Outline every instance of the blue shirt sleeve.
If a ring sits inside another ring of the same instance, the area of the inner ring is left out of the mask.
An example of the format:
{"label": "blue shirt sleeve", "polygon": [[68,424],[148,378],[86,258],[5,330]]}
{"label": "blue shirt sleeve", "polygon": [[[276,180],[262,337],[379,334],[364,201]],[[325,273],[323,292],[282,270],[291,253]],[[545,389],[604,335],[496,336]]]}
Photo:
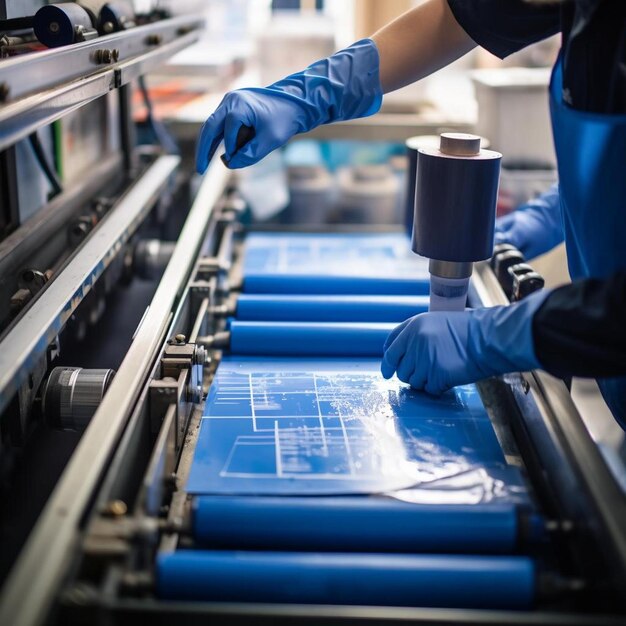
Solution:
{"label": "blue shirt sleeve", "polygon": [[449,7],[460,25],[476,43],[498,57],[503,58],[525,47],[555,34],[561,30],[560,8],[558,4],[535,4],[522,0],[448,0]]}

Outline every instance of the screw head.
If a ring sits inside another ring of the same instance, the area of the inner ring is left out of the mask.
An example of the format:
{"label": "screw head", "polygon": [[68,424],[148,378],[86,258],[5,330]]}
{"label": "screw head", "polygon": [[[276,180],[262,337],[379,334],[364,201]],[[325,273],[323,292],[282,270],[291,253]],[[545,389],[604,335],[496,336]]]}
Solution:
{"label": "screw head", "polygon": [[23,272],[22,277],[25,282],[31,282],[35,279],[35,274],[33,270],[29,269]]}
{"label": "screw head", "polygon": [[186,336],[183,334],[177,334],[175,337],[176,342],[179,343],[185,343],[186,339]]}
{"label": "screw head", "polygon": [[99,49],[94,52],[94,61],[98,64],[109,64],[115,61],[119,58],[119,50]]}
{"label": "screw head", "polygon": [[104,513],[110,516],[117,517],[121,517],[127,513],[127,506],[125,502],[121,500],[113,500],[106,504]]}

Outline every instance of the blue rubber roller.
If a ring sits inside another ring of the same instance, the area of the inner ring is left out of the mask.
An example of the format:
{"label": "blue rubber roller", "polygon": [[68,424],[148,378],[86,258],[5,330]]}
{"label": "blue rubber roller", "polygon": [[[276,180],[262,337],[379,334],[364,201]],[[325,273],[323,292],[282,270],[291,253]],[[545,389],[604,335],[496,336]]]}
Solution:
{"label": "blue rubber roller", "polygon": [[516,549],[518,537],[518,516],[514,505],[481,505],[463,506],[441,505],[418,505],[382,497],[305,498],[200,496],[193,502],[193,538],[202,545],[222,549],[245,549],[398,552],[431,553],[509,553]]}
{"label": "blue rubber roller", "polygon": [[279,323],[267,322],[244,322],[233,320],[230,324],[230,340],[229,345],[231,353],[240,355],[309,356],[357,356],[382,357],[384,342],[391,331],[395,328],[396,324],[370,323],[336,323],[286,322]]}
{"label": "blue rubber roller", "polygon": [[294,553],[266,552],[228,552],[182,550],[158,555],[156,565],[156,589],[159,597],[170,600],[361,605],[463,608],[528,609],[534,604],[536,574],[533,561],[527,557],[373,554]]}
{"label": "blue rubber roller", "polygon": [[246,293],[269,294],[338,295],[429,295],[429,280],[426,276],[421,279],[398,276],[376,277],[351,276],[282,274],[260,273],[248,273],[244,276],[242,291]]}
{"label": "blue rubber roller", "polygon": [[348,296],[284,295],[242,294],[237,298],[236,309],[236,318],[241,321],[308,321],[331,322],[392,322],[399,323],[417,314],[428,310],[429,300],[427,296]]}

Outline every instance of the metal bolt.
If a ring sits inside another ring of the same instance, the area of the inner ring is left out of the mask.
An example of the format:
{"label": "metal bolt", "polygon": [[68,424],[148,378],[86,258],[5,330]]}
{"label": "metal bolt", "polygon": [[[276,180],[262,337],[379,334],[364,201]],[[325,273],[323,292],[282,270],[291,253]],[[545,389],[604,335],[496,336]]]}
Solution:
{"label": "metal bolt", "polygon": [[119,50],[117,49],[109,50],[111,49],[99,49],[94,52],[94,60],[96,64],[110,64],[117,61],[119,58]]}
{"label": "metal bolt", "polygon": [[45,284],[48,280],[48,276],[44,273],[36,269],[29,268],[24,270],[18,278],[18,286],[22,289],[27,289],[33,297]]}
{"label": "metal bolt", "polygon": [[110,21],[106,21],[102,26],[102,30],[106,33],[108,34],[114,31],[114,24]]}
{"label": "metal bolt", "polygon": [[194,352],[193,357],[193,363],[196,365],[204,365],[207,360],[207,353],[204,346],[197,346]]}
{"label": "metal bolt", "polygon": [[60,26],[58,22],[53,21],[49,23],[48,28],[51,33],[58,33],[60,29]]}
{"label": "metal bolt", "polygon": [[5,101],[8,97],[10,93],[10,88],[6,82],[2,82],[1,84],[0,82],[0,101]]}
{"label": "metal bolt", "polygon": [[127,506],[125,502],[121,500],[112,500],[107,504],[103,513],[110,516],[115,517],[121,517],[127,513]]}
{"label": "metal bolt", "polygon": [[71,227],[68,234],[69,242],[71,246],[76,246],[89,234],[90,228],[85,219],[81,219],[76,221]]}
{"label": "metal bolt", "polygon": [[89,602],[93,595],[93,589],[89,586],[83,583],[77,583],[64,593],[64,600],[69,603],[76,605],[83,605]]}
{"label": "metal bolt", "polygon": [[111,59],[110,52],[108,49],[99,49],[95,51],[95,59],[96,63],[101,64],[110,63]]}
{"label": "metal bolt", "polygon": [[181,344],[185,343],[186,339],[186,336],[183,334],[177,334],[175,337],[175,341],[180,344]]}

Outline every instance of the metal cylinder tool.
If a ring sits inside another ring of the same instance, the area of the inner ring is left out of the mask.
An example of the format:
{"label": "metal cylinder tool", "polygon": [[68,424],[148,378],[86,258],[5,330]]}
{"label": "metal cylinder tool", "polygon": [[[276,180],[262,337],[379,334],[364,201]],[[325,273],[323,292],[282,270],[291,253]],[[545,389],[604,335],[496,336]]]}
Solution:
{"label": "metal cylinder tool", "polygon": [[111,2],[107,0],[83,0],[79,2],[64,2],[45,5],[38,10],[34,18],[34,31],[38,40],[48,47],[52,48],[71,44],[93,38],[99,34],[103,35],[128,28],[135,25],[135,18],[133,9],[131,4],[124,0],[119,0]]}
{"label": "metal cylinder tool", "polygon": [[42,396],[42,411],[48,423],[53,426],[65,430],[81,430],[85,428],[98,407],[115,374],[115,370],[107,369],[87,369],[75,367],[55,367],[46,381]]}
{"label": "metal cylinder tool", "polygon": [[436,148],[439,144],[439,137],[436,135],[422,135],[408,138],[405,142],[406,152],[408,162],[407,181],[405,201],[404,225],[409,236],[411,235],[413,228],[415,205],[415,197],[418,153],[421,148]]}
{"label": "metal cylinder tool", "polygon": [[495,217],[501,154],[480,148],[480,136],[456,133],[443,133],[440,138],[440,149],[420,148],[418,160],[412,250],[429,259],[430,285],[430,310],[464,310],[473,262],[490,258],[493,248]]}
{"label": "metal cylinder tool", "polygon": [[71,44],[83,39],[97,36],[97,31],[93,18],[87,10],[78,4],[70,2],[63,2],[44,6],[38,10],[34,17],[34,31],[38,40],[46,46],[52,48]]}

